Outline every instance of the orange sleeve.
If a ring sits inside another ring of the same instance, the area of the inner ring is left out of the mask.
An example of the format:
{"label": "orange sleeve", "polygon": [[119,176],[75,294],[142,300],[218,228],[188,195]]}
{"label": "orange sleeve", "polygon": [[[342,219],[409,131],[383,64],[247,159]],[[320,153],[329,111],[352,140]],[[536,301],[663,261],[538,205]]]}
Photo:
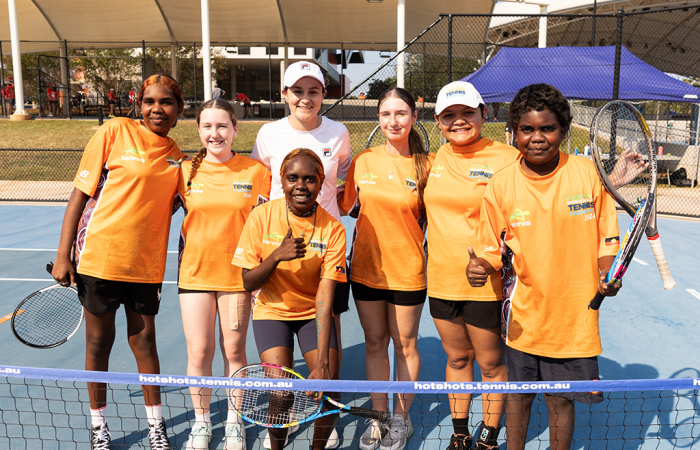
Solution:
{"label": "orange sleeve", "polygon": [[604,188],[599,180],[597,180],[597,195],[595,201],[598,214],[598,257],[616,255],[619,250],[620,242],[617,214],[614,201],[612,197]]}
{"label": "orange sleeve", "polygon": [[[353,159],[347,174],[343,199],[339,202],[339,207],[344,213],[348,214],[357,207],[359,213],[359,204],[354,173],[356,169],[356,164],[360,154]],[[353,217],[357,218],[357,213]]]}
{"label": "orange sleeve", "polygon": [[254,208],[245,224],[237,247],[232,262],[232,264],[245,269],[252,269],[258,266],[261,262],[262,250],[261,245],[263,232],[260,217],[260,208]]}
{"label": "orange sleeve", "polygon": [[335,223],[328,244],[321,270],[321,279],[331,279],[343,283],[347,281],[346,272],[346,240],[345,231],[343,225],[339,223]]}
{"label": "orange sleeve", "polygon": [[271,187],[271,182],[272,178],[270,170],[260,164],[264,169],[259,195],[264,198],[265,201],[269,201],[270,197]]}
{"label": "orange sleeve", "polygon": [[114,143],[114,135],[111,124],[107,123],[101,127],[89,141],[83,153],[78,171],[73,182],[75,187],[91,197],[95,194],[103,168],[107,162]]}
{"label": "orange sleeve", "polygon": [[479,231],[479,241],[482,246],[482,249],[474,249],[477,256],[482,257],[479,252],[483,250],[483,257],[491,264],[494,269],[499,270],[502,265],[502,255],[500,247],[500,237],[502,232],[507,226],[506,221],[498,206],[493,188],[493,183],[488,183],[481,205]]}

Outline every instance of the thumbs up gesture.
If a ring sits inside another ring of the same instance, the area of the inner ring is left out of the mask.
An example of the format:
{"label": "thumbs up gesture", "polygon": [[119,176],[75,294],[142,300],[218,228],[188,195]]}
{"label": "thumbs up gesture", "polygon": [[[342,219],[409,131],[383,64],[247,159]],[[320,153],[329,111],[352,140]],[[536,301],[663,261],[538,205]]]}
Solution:
{"label": "thumbs up gesture", "polygon": [[466,270],[467,277],[469,282],[472,287],[483,287],[487,280],[489,275],[486,269],[482,264],[482,262],[476,255],[472,247],[468,247],[469,261]]}
{"label": "thumbs up gesture", "polygon": [[279,261],[289,261],[294,259],[303,258],[306,252],[304,241],[304,238],[293,238],[291,228],[289,228],[280,246],[273,252]]}

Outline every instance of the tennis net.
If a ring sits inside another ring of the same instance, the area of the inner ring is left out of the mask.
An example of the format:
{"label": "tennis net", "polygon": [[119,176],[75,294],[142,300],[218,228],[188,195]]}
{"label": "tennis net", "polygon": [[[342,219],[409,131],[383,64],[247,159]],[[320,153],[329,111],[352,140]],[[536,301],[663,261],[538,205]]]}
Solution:
{"label": "tennis net", "polygon": [[[448,398],[449,393],[470,393],[473,397],[469,420],[472,434],[478,433],[484,393],[536,394],[528,427],[526,449],[549,449],[548,411],[543,393],[598,391],[602,393],[603,401],[596,404],[576,403],[576,419],[573,449],[652,449],[700,448],[700,378],[670,379],[543,383],[503,383],[422,381],[418,382],[395,382],[296,380],[285,380],[286,390],[340,392],[341,402],[354,406],[371,408],[368,392],[385,393],[416,393],[410,415],[413,432],[406,449],[447,449],[453,431]],[[183,448],[194,423],[194,414],[188,387],[213,387],[211,402],[213,437],[208,448],[223,448],[223,431],[228,411],[226,388],[267,390],[262,380],[174,375],[154,375],[0,366],[0,449],[89,449],[90,414],[86,382],[107,382],[107,419],[112,436],[112,448],[149,448],[147,433],[148,428],[141,389],[141,383],[161,385],[163,414],[172,448]],[[342,413],[337,428],[340,438],[340,448],[357,448],[359,439],[366,427],[364,419]],[[308,449],[314,433],[309,425],[302,423],[299,431],[292,434],[287,448]],[[266,428],[246,422],[247,449],[262,449]],[[506,448],[506,432],[502,430],[498,441],[501,448]]]}

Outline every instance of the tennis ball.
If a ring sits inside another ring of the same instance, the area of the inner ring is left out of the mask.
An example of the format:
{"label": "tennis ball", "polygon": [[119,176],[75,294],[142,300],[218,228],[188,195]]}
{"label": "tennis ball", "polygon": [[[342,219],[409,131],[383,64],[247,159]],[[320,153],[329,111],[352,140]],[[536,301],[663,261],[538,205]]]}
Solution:
{"label": "tennis ball", "polygon": [[667,156],[671,156],[671,154],[669,153],[667,153]]}

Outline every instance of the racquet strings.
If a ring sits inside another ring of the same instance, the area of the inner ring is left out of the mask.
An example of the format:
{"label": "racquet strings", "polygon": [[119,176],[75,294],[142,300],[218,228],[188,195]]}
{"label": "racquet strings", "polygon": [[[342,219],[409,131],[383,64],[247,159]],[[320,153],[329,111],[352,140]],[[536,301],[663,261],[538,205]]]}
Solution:
{"label": "racquet strings", "polygon": [[30,345],[41,347],[49,347],[62,342],[69,338],[80,325],[82,318],[82,306],[77,296],[77,292],[74,288],[57,286],[58,285],[44,289],[29,297],[18,307],[18,311],[13,320],[13,329],[18,338]]}
{"label": "racquet strings", "polygon": [[[620,103],[611,103],[598,115],[594,138],[594,145],[599,154],[604,171],[613,187],[624,201],[635,210],[639,207],[641,200],[646,197],[649,191],[652,177],[651,164],[638,173],[636,161],[641,158],[644,162],[649,162],[650,154],[650,141],[648,135],[628,105]],[[634,152],[640,155],[635,157]]]}
{"label": "racquet strings", "polygon": [[[319,411],[319,404],[309,397],[302,391],[247,389],[236,389],[229,392],[235,398],[231,399],[243,416],[255,422],[264,423],[272,425],[283,425],[299,421]],[[297,376],[280,368],[267,366],[256,365],[246,367],[234,374],[235,377],[265,380],[261,382],[270,384],[261,384],[253,387],[269,387],[275,389],[278,381],[289,380],[299,380]]]}

